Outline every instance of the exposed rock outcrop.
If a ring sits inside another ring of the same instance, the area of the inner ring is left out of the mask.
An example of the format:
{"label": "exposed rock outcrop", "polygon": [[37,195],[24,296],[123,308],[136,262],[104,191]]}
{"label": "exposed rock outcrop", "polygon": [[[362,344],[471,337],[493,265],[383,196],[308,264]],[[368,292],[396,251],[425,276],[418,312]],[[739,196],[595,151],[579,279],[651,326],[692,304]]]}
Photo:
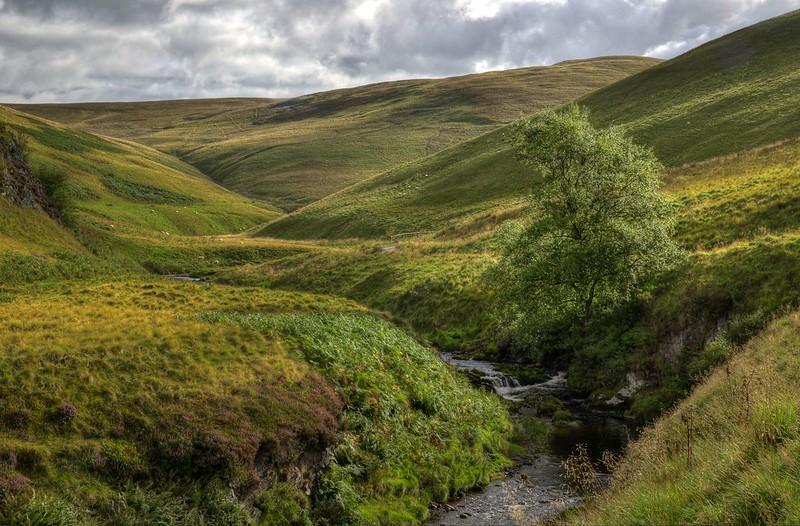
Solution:
{"label": "exposed rock outcrop", "polygon": [[52,211],[48,204],[45,189],[40,179],[34,175],[27,160],[24,140],[22,136],[0,124],[0,195],[13,204],[21,207],[42,209],[52,215]]}

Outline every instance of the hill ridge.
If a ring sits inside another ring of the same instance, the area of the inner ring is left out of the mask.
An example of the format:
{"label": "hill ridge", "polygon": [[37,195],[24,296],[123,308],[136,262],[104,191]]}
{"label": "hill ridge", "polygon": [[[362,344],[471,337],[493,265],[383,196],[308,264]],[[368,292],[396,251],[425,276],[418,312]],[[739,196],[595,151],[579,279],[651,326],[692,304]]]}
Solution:
{"label": "hill ridge", "polygon": [[624,56],[583,59],[567,64],[521,68],[434,79],[406,79],[315,93],[287,99],[234,99],[163,102],[14,106],[82,129],[143,143],[187,161],[216,181],[244,195],[265,200],[284,210],[295,210],[361,180],[481,134],[543,107],[557,106],[659,61],[649,58]]}

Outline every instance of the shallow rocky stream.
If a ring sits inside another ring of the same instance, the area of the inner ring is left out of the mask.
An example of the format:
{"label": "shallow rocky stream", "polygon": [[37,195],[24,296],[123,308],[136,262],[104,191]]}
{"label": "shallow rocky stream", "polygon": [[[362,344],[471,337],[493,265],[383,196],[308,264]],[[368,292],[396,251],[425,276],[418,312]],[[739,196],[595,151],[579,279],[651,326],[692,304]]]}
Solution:
{"label": "shallow rocky stream", "polygon": [[[559,373],[543,383],[523,385],[514,377],[499,371],[489,362],[462,359],[443,353],[442,358],[458,370],[480,372],[482,384],[492,387],[498,395],[513,401],[521,401],[534,389],[562,399],[576,419],[568,425],[554,425],[546,448],[529,451],[533,460],[525,460],[506,472],[504,478],[493,482],[483,489],[434,510],[428,524],[432,526],[516,526],[534,524],[540,520],[554,517],[566,509],[580,504],[581,498],[566,487],[561,461],[571,454],[578,444],[586,444],[589,454],[598,464],[603,451],[621,452],[629,440],[630,430],[624,421],[610,413],[590,411],[582,401],[570,396],[565,373]],[[518,410],[521,415],[526,410],[524,406]]]}

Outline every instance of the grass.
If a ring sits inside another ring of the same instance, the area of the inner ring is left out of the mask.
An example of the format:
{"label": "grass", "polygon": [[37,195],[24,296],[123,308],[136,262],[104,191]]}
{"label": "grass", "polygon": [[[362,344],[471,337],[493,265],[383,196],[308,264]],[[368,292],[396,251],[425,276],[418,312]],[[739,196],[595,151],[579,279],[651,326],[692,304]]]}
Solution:
{"label": "grass", "polygon": [[[24,476],[37,494],[65,500],[81,511],[85,523],[116,524],[114,499],[128,491],[127,484],[152,485],[159,496],[179,489],[186,496],[194,485],[214,484],[216,477],[230,481],[243,499],[266,473],[255,464],[275,466],[273,475],[289,469],[294,456],[334,442],[341,404],[332,388],[311,366],[276,341],[239,327],[212,327],[191,317],[204,311],[237,308],[267,312],[271,310],[359,309],[351,304],[313,296],[254,290],[213,289],[191,284],[146,281],[102,284],[49,285],[38,290],[18,289],[0,307],[3,322],[1,363],[3,431],[0,440],[6,471]],[[31,491],[19,491],[24,507]],[[206,514],[200,504],[195,513]]]}
{"label": "grass", "polygon": [[[800,519],[800,492],[800,410],[795,394],[799,386],[797,346],[800,315],[795,312],[777,320],[733,357],[726,365],[715,370],[688,398],[662,418],[629,448],[628,454],[616,471],[612,490],[590,501],[586,509],[569,514],[563,522],[569,524],[616,525],[663,524],[796,524]],[[692,426],[691,455],[687,451],[687,430]]]}
{"label": "grass", "polygon": [[[184,524],[187,516],[198,520],[190,524],[230,524],[217,516],[234,514],[244,525],[253,522],[240,505],[245,503],[277,513],[274,498],[297,503],[299,516],[337,524],[409,524],[424,520],[430,499],[443,499],[487,481],[505,462],[502,452],[510,426],[500,403],[456,377],[432,351],[414,342],[406,333],[367,313],[359,305],[329,296],[151,280],[121,282],[54,284],[8,290],[0,306],[2,324],[0,364],[0,416],[6,425],[0,435],[0,489],[0,522],[51,505],[60,514],[75,514],[80,524],[149,524],[159,516],[168,524]],[[326,466],[324,452],[331,447],[336,463]],[[324,488],[310,499],[303,493],[319,484]],[[152,519],[136,516],[144,508]]]}
{"label": "grass", "polygon": [[375,318],[357,314],[308,315],[254,315],[224,314],[210,319],[252,327],[271,335],[284,337],[302,350],[306,359],[313,364],[335,385],[345,404],[343,437],[334,451],[334,463],[323,478],[322,486],[349,487],[346,492],[363,496],[338,510],[331,496],[323,494],[323,506],[331,524],[347,523],[352,515],[368,524],[414,524],[426,519],[430,500],[445,501],[468,489],[486,484],[506,462],[503,452],[505,436],[511,431],[499,399],[470,389],[464,379],[456,378],[430,350],[412,342],[403,331]]}
{"label": "grass", "polygon": [[800,51],[800,10],[785,15],[759,23],[710,42],[674,59],[637,74],[589,95],[582,102],[591,109],[596,122],[603,125],[620,124],[636,139],[653,147],[658,155],[666,164],[674,166],[749,149],[800,135],[800,122],[795,118],[797,105],[800,100],[800,78],[794,58]]}
{"label": "grass", "polygon": [[686,165],[669,171],[666,177],[668,190],[675,198],[678,205],[680,239],[685,246],[695,249],[706,250],[729,245],[739,240],[746,240],[770,234],[780,234],[796,230],[800,225],[797,212],[799,206],[797,197],[800,193],[800,143],[795,139],[699,163]]}
{"label": "grass", "polygon": [[526,68],[443,79],[428,79],[392,82],[315,94],[280,101],[265,99],[231,99],[166,102],[14,106],[21,110],[80,127],[85,130],[141,142],[185,160],[231,190],[264,200],[284,210],[293,210],[402,163],[431,154],[543,108],[560,105],[658,62],[650,58],[613,57],[564,63],[549,67]]}
{"label": "grass", "polygon": [[[441,349],[462,351],[478,349],[486,353],[495,343],[490,335],[492,323],[488,313],[488,299],[478,283],[482,272],[492,260],[492,256],[482,251],[462,252],[439,245],[405,243],[397,246],[397,251],[389,253],[383,252],[382,245],[370,244],[341,247],[335,246],[313,250],[307,249],[217,270],[215,279],[241,284],[265,286],[282,289],[320,292],[350,298],[374,309],[390,313],[400,323],[410,324],[414,331]],[[270,245],[280,241],[264,241]]]}
{"label": "grass", "polygon": [[226,234],[240,232],[279,215],[275,210],[224,190],[188,165],[150,148],[69,129],[57,124],[0,107],[0,122],[26,138],[29,165],[34,176],[43,181],[48,194],[60,217],[56,221],[40,210],[18,208],[0,198],[0,275],[4,282],[26,282],[54,277],[62,278],[125,274],[142,270],[137,261],[120,251],[120,238],[209,234]]}
{"label": "grass", "polygon": [[223,189],[206,178],[195,169],[169,156],[140,145],[109,139],[69,129],[57,124],[0,107],[0,122],[27,137],[31,169],[42,179],[53,179],[58,175],[62,179],[60,191],[69,202],[68,219],[81,226],[89,225],[100,230],[138,234],[156,231],[177,234],[217,234],[238,232],[279,215],[274,209],[260,205]]}

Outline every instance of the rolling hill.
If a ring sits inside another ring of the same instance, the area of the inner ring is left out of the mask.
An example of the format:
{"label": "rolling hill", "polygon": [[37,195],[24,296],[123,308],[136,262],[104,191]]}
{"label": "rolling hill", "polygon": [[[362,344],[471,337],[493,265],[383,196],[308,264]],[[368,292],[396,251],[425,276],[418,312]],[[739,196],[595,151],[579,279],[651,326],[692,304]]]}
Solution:
{"label": "rolling hill", "polygon": [[153,149],[125,141],[103,138],[0,106],[0,124],[23,137],[31,173],[47,187],[48,199],[58,216],[55,220],[39,208],[16,206],[0,196],[0,248],[2,263],[0,271],[5,281],[24,280],[54,272],[61,275],[86,274],[91,266],[101,263],[96,254],[103,251],[108,257],[114,249],[105,246],[127,237],[237,233],[280,215],[276,210],[223,189],[189,165]]}
{"label": "rolling hill", "polygon": [[608,57],[566,62],[546,67],[534,67],[449,78],[399,81],[325,92],[284,100],[242,99],[53,105],[20,105],[15,108],[89,131],[140,142],[176,156],[198,168],[219,183],[242,194],[262,199],[280,208],[291,211],[402,163],[426,156],[546,107],[558,106],[656,64],[658,60],[635,57]]}
{"label": "rolling hill", "polygon": [[[800,134],[800,75],[796,58],[800,52],[800,12],[794,12],[722,37],[683,55],[604,88],[578,101],[592,111],[597,124],[620,124],[639,141],[653,146],[664,164],[671,166],[768,144]],[[443,236],[459,236],[492,226],[515,211],[536,182],[515,159],[504,138],[507,128],[501,128],[423,159],[417,160],[341,191],[270,224],[263,230],[262,235],[292,238],[382,238],[405,232],[439,233]]]}
{"label": "rolling hill", "polygon": [[152,275],[185,265],[193,272],[242,265],[250,260],[320,250],[297,243],[268,243],[232,235],[279,214],[222,188],[190,166],[166,154],[128,141],[104,138],[0,107],[0,378],[0,502],[0,524],[116,525],[168,524],[181,526],[309,523],[312,519],[334,523],[393,524],[420,523],[428,514],[428,504],[485,483],[508,462],[505,453],[510,424],[502,404],[452,372],[435,353],[380,316],[349,300],[318,294],[194,283]]}

